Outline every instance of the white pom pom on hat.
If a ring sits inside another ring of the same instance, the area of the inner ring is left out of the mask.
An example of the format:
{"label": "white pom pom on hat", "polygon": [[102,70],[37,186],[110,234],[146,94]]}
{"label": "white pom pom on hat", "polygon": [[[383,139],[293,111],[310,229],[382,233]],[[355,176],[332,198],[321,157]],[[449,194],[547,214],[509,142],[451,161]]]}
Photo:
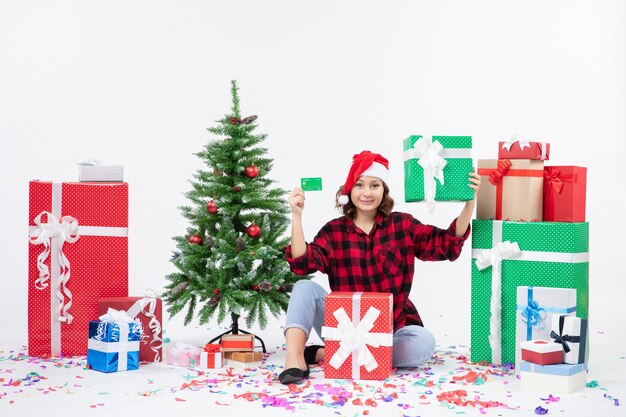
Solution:
{"label": "white pom pom on hat", "polygon": [[346,205],[349,201],[349,194],[351,189],[361,176],[369,176],[378,178],[387,183],[389,175],[388,160],[379,154],[373,153],[369,151],[363,151],[360,153],[354,155],[351,167],[343,189],[343,194],[339,196],[338,201],[339,205]]}
{"label": "white pom pom on hat", "polygon": [[348,204],[349,200],[349,199],[347,195],[340,195],[338,198],[338,204],[340,205],[344,205]]}

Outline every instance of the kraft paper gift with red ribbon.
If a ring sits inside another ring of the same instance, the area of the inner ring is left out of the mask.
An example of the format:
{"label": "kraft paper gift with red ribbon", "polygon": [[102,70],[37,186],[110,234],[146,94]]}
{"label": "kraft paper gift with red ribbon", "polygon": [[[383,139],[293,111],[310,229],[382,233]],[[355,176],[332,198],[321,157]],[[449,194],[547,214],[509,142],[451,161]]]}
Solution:
{"label": "kraft paper gift with red ribbon", "polygon": [[521,349],[521,360],[540,365],[546,365],[562,363],[563,361],[563,350],[561,345],[552,341],[540,340],[531,340],[522,342],[520,347]]}
{"label": "kraft paper gift with red ribbon", "polygon": [[543,161],[533,160],[515,160],[502,159],[498,160],[477,160],[478,172],[481,177],[481,185],[477,194],[477,210],[476,215],[477,219],[536,222],[542,220],[543,196],[543,174],[544,168]]}
{"label": "kraft paper gift with red ribbon", "polygon": [[393,335],[393,295],[389,293],[333,292],[325,297],[325,306],[324,325],[322,329],[325,359],[324,374],[325,378],[346,379],[382,380],[389,377],[392,367]]}
{"label": "kraft paper gift with red ribbon", "polygon": [[221,336],[221,346],[223,352],[242,351],[252,351],[254,348],[254,335],[250,334],[230,334]]}
{"label": "kraft paper gift with red ribbon", "polygon": [[134,319],[138,319],[142,323],[143,331],[140,347],[140,360],[150,362],[160,362],[162,358],[162,300],[156,297],[156,293],[150,296],[140,297],[111,297],[98,300],[98,314],[101,315],[106,313],[110,307],[119,310],[123,310]]}
{"label": "kraft paper gift with red ribbon", "polygon": [[207,343],[200,354],[199,367],[202,368],[221,368],[223,365],[223,353],[219,344],[209,344]]}
{"label": "kraft paper gift with red ribbon", "polygon": [[554,222],[584,222],[586,209],[586,194],[587,168],[578,166],[545,166],[544,172],[543,220]]}
{"label": "kraft paper gift with red ribbon", "polygon": [[105,297],[128,296],[128,183],[59,183],[32,181],[29,186],[29,232],[30,236],[28,268],[28,355],[35,356],[86,355],[88,347],[87,335],[90,321],[98,317],[98,299]]}
{"label": "kraft paper gift with red ribbon", "polygon": [[535,141],[525,141],[514,138],[508,141],[503,141],[499,142],[498,155],[498,159],[517,159],[540,160],[549,160],[550,152],[550,144],[545,142]]}

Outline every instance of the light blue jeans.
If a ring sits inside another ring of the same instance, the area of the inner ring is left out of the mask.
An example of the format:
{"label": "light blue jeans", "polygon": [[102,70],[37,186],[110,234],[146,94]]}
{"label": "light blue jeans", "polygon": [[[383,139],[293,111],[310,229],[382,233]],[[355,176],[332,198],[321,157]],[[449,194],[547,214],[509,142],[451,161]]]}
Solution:
{"label": "light blue jeans", "polygon": [[[293,287],[286,317],[285,331],[291,328],[300,328],[305,332],[308,338],[312,328],[320,337],[324,319],[324,299],[327,294],[326,290],[318,284],[309,280],[300,280]],[[393,339],[393,367],[416,367],[422,365],[430,359],[435,349],[435,339],[431,332],[421,326],[413,325],[408,325],[395,332]]]}

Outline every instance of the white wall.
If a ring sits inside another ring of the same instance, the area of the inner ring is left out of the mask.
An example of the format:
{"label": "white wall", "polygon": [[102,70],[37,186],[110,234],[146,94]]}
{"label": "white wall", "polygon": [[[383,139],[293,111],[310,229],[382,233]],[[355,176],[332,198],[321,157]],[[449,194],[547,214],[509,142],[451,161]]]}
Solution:
{"label": "white wall", "polygon": [[[331,201],[337,186],[344,181],[351,155],[366,148],[383,153],[391,160],[391,187],[399,210],[409,211],[425,222],[446,227],[461,209],[461,203],[440,204],[435,214],[428,214],[421,204],[403,204],[402,140],[410,134],[468,134],[474,137],[474,158],[495,158],[498,141],[520,132],[538,136],[552,143],[551,164],[575,164],[588,166],[588,219],[591,223],[591,313],[597,330],[610,330],[625,288],[621,246],[626,208],[623,189],[626,125],[625,5],[619,0],[499,1],[235,1],[0,1],[0,197],[2,204],[0,219],[0,339],[26,344],[28,180],[76,180],[76,162],[88,156],[124,166],[130,187],[130,292],[140,295],[146,285],[161,289],[170,267],[171,236],[183,233],[186,224],[176,207],[186,202],[182,195],[200,162],[194,155],[211,138],[205,128],[230,110],[229,80],[238,79],[244,115],[259,114],[259,131],[269,134],[266,144],[275,163],[272,175],[286,189],[299,184],[300,177],[323,176],[324,192],[308,193],[304,231],[310,239],[326,220],[335,215]],[[469,245],[456,263],[419,263],[412,296],[426,321],[437,334],[450,334],[461,343],[469,344]],[[168,335],[182,331],[180,318],[169,322]],[[623,326],[615,334],[625,341]]]}

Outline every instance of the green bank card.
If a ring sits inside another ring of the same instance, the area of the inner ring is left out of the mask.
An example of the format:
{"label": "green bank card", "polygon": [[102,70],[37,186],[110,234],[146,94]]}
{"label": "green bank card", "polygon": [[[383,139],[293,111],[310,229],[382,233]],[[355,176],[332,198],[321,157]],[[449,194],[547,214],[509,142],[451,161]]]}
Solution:
{"label": "green bank card", "polygon": [[322,178],[320,177],[316,177],[312,178],[301,178],[301,188],[305,191],[318,191],[322,190]]}

